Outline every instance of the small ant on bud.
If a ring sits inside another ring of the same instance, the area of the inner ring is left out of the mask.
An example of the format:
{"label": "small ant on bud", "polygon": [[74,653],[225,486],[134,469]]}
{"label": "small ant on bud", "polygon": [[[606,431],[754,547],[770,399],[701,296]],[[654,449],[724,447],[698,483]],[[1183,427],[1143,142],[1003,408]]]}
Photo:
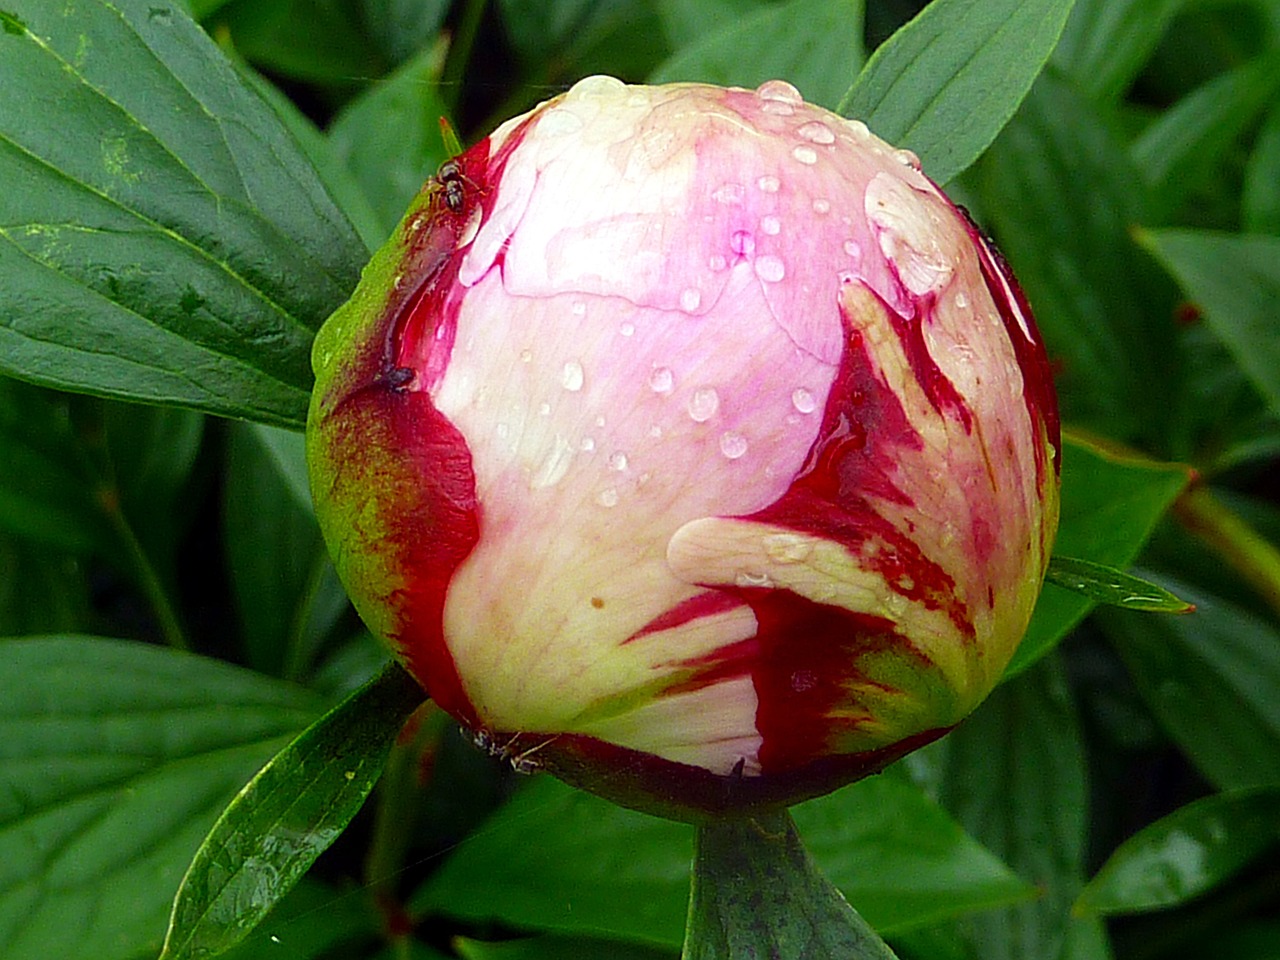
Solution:
{"label": "small ant on bud", "polygon": [[441,166],[437,174],[436,178],[442,186],[445,202],[451,212],[457,214],[463,211],[465,204],[465,190],[464,183],[469,182],[462,172],[459,164],[454,160],[450,159]]}

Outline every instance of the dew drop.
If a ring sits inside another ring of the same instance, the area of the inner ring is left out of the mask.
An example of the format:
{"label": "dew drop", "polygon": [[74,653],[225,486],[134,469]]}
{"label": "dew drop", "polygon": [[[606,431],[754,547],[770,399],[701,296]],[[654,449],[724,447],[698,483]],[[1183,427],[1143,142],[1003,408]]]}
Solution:
{"label": "dew drop", "polygon": [[635,332],[635,327],[633,323],[629,321],[625,321],[620,324],[619,332],[623,337],[631,337]]}
{"label": "dew drop", "polygon": [[801,145],[794,148],[791,155],[799,162],[806,165],[812,165],[816,163],[818,158],[818,153],[812,147],[805,145]]}
{"label": "dew drop", "polygon": [[756,90],[757,97],[762,100],[788,103],[796,106],[804,101],[797,88],[787,81],[776,79],[761,84]]}
{"label": "dew drop", "polygon": [[812,208],[815,213],[820,215],[824,215],[830,212],[831,205],[828,200],[821,198],[817,198],[812,201]]}
{"label": "dew drop", "polygon": [[504,439],[508,437],[509,433],[509,426],[504,422],[499,422],[496,427],[496,434],[499,439]]}
{"label": "dew drop", "polygon": [[782,564],[797,563],[806,559],[812,554],[814,545],[811,538],[798,534],[789,533],[769,534],[762,539],[766,554],[774,561]]}
{"label": "dew drop", "polygon": [[777,193],[781,185],[778,177],[770,175],[766,175],[760,177],[757,181],[757,185],[760,190],[765,193]]}
{"label": "dew drop", "polygon": [[679,301],[681,309],[687,312],[691,312],[697,310],[701,303],[701,294],[698,289],[690,287],[683,290],[680,295]]}
{"label": "dew drop", "polygon": [[737,230],[731,235],[730,242],[730,247],[732,252],[740,256],[749,257],[754,254],[756,244],[754,236],[748,231],[742,230]]}
{"label": "dew drop", "polygon": [[563,366],[561,377],[561,384],[568,392],[577,392],[581,390],[584,383],[584,372],[581,364],[577,361],[569,361]]}
{"label": "dew drop", "polygon": [[651,426],[649,432],[649,436],[655,438],[661,438],[663,434],[662,426],[656,425]]}
{"label": "dew drop", "polygon": [[719,398],[715,388],[705,387],[697,390],[692,394],[688,403],[688,411],[691,418],[696,422],[705,422],[715,415],[719,408]]}
{"label": "dew drop", "polygon": [[856,140],[866,140],[870,138],[870,132],[865,122],[858,120],[847,120],[847,127]]}
{"label": "dew drop", "polygon": [[797,131],[798,136],[807,141],[818,144],[830,144],[835,142],[835,135],[828,126],[820,121],[810,121],[800,126]]}
{"label": "dew drop", "polygon": [[921,163],[917,155],[909,149],[900,149],[893,152],[894,159],[905,166],[918,170],[921,170]]}
{"label": "dew drop", "polygon": [[620,452],[616,452],[609,457],[608,464],[610,469],[618,472],[622,472],[628,469],[629,462],[625,453]]}
{"label": "dew drop", "polygon": [[791,398],[792,404],[797,411],[803,414],[807,414],[811,413],[815,410],[817,405],[816,400],[812,392],[805,388],[799,387],[792,392]]}
{"label": "dew drop", "polygon": [[767,574],[763,573],[748,571],[738,572],[735,578],[735,585],[739,587],[750,588],[770,588],[774,585],[772,580]]}
{"label": "dew drop", "polygon": [[616,488],[610,487],[600,492],[596,499],[598,504],[604,507],[610,508],[616,506],[619,501],[619,496]]}
{"label": "dew drop", "polygon": [[736,460],[745,455],[748,449],[748,440],[740,434],[733,432],[726,432],[721,435],[719,443],[722,454],[730,460]]}
{"label": "dew drop", "polygon": [[954,298],[955,306],[959,309],[967,309],[969,302],[967,295],[963,292],[958,292]]}
{"label": "dew drop", "polygon": [[662,394],[670,393],[674,386],[674,376],[671,368],[660,366],[652,369],[649,379],[649,386],[655,393]]}
{"label": "dew drop", "polygon": [[521,363],[530,363],[532,360],[532,352],[527,349],[521,351],[520,356]]}
{"label": "dew drop", "polygon": [[742,203],[745,192],[741,184],[730,182],[719,186],[712,194],[712,199],[719,203],[726,205],[737,205]]}
{"label": "dew drop", "polygon": [[708,261],[708,266],[712,271],[717,272],[724,270],[727,266],[727,260],[723,255],[717,254],[712,254]]}
{"label": "dew drop", "polygon": [[598,427],[604,427],[606,422],[605,416],[601,415],[597,417],[595,422]]}
{"label": "dew drop", "polygon": [[575,133],[581,130],[584,124],[582,118],[571,110],[563,108],[548,109],[538,117],[536,129],[539,135],[555,137],[564,136]]}
{"label": "dew drop", "polygon": [[776,235],[780,233],[781,227],[780,221],[778,217],[772,215],[768,215],[761,218],[759,226],[762,233],[769,235]]}
{"label": "dew drop", "polygon": [[620,80],[614,77],[606,75],[593,75],[581,79],[570,88],[569,95],[580,96],[607,96],[611,97],[624,90],[626,85]]}
{"label": "dew drop", "polygon": [[856,261],[860,261],[862,253],[859,245],[854,239],[849,239],[843,242],[843,249],[845,253]]}
{"label": "dew drop", "polygon": [[573,302],[571,306],[571,311],[574,316],[584,316],[586,312],[586,305],[584,301],[579,300]]}
{"label": "dew drop", "polygon": [[590,436],[585,436],[580,443],[580,450],[584,452],[593,452],[595,448],[595,440]]}
{"label": "dew drop", "polygon": [[772,283],[781,281],[785,276],[785,266],[779,257],[772,255],[764,255],[757,258],[754,262],[754,271],[761,280]]}
{"label": "dew drop", "polygon": [[540,404],[538,410],[539,415],[544,416],[549,416],[551,411],[551,407],[549,403],[543,402],[545,403]]}

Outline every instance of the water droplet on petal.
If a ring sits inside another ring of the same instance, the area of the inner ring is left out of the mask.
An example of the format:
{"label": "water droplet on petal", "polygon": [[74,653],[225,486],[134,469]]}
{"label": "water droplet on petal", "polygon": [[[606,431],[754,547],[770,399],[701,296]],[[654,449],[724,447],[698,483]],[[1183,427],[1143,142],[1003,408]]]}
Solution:
{"label": "water droplet on petal", "polygon": [[571,392],[577,392],[582,389],[584,382],[584,372],[580,363],[576,361],[568,361],[562,368],[561,383],[564,388]]}
{"label": "water droplet on petal", "polygon": [[780,221],[778,217],[772,215],[768,215],[761,218],[760,223],[760,228],[761,232],[767,235],[776,235],[780,233],[781,227]]}
{"label": "water droplet on petal", "polygon": [[509,425],[503,422],[499,422],[496,427],[496,434],[499,439],[506,439],[509,433]]}
{"label": "water droplet on petal", "polygon": [[748,231],[742,230],[738,230],[731,235],[730,242],[730,247],[732,252],[740,256],[749,257],[753,255],[755,250],[755,237]]}
{"label": "water droplet on petal", "polygon": [[549,403],[544,402],[539,405],[538,412],[540,416],[549,416],[551,411],[551,407]]}
{"label": "water droplet on petal", "polygon": [[745,191],[741,184],[729,182],[719,186],[712,194],[712,199],[719,203],[726,205],[737,205],[742,203]]}
{"label": "water droplet on petal", "polygon": [[765,193],[776,193],[780,188],[780,181],[778,177],[770,175],[760,177],[757,181],[757,185],[760,190]]}
{"label": "water droplet on petal", "polygon": [[850,239],[843,242],[843,251],[857,262],[861,260],[862,253],[861,248],[855,240]]}
{"label": "water droplet on petal", "polygon": [[777,563],[785,564],[802,562],[812,554],[814,545],[812,538],[799,534],[785,533],[767,535],[763,539],[763,545],[768,556]]}
{"label": "water droplet on petal", "polygon": [[794,148],[792,152],[793,157],[799,162],[806,165],[812,165],[816,163],[818,158],[817,152],[811,147],[806,145],[802,145]]}
{"label": "water droplet on petal", "polygon": [[532,359],[532,352],[527,349],[521,351],[520,356],[521,362],[526,363],[530,363]]}
{"label": "water droplet on petal", "polygon": [[786,80],[774,79],[761,84],[755,91],[758,98],[762,100],[789,103],[795,105],[802,103],[803,99],[797,88]]}
{"label": "water droplet on petal", "polygon": [[748,440],[740,434],[733,432],[726,432],[721,435],[719,443],[722,454],[730,460],[736,460],[745,455],[748,449]]}
{"label": "water droplet on petal", "polygon": [[586,305],[584,301],[579,300],[573,302],[571,306],[571,311],[573,315],[581,317],[585,315],[586,311]]}
{"label": "water droplet on petal", "polygon": [[739,587],[752,588],[771,588],[774,584],[770,577],[766,574],[758,572],[746,571],[738,573],[735,578],[735,585]]}
{"label": "water droplet on petal", "polygon": [[705,422],[715,415],[719,408],[719,399],[717,391],[709,386],[696,390],[692,395],[688,403],[688,411],[691,418],[696,422]]}
{"label": "water droplet on petal", "polygon": [[547,110],[538,116],[536,130],[539,135],[555,137],[576,133],[583,128],[583,120],[572,110],[560,107]]}
{"label": "water droplet on petal", "polygon": [[917,170],[921,170],[921,163],[917,155],[913,152],[907,149],[899,149],[894,152],[893,156],[899,163]]}
{"label": "water droplet on petal", "polygon": [[611,97],[624,90],[626,85],[620,80],[614,77],[606,75],[593,75],[581,79],[570,88],[569,95],[580,96],[607,96]]}
{"label": "water droplet on petal", "polygon": [[653,369],[649,378],[649,386],[656,393],[663,394],[670,393],[674,386],[674,376],[671,368],[660,366]]}
{"label": "water droplet on petal", "polygon": [[957,308],[962,310],[967,308],[969,304],[968,296],[963,292],[958,292],[955,297],[954,301]]}
{"label": "water droplet on petal", "polygon": [[627,456],[621,452],[616,452],[609,457],[608,465],[611,470],[622,472],[627,470],[629,463]]}
{"label": "water droplet on petal", "polygon": [[596,498],[598,504],[604,507],[615,507],[619,501],[619,495],[615,488],[611,487],[602,491]]}
{"label": "water droplet on petal", "polygon": [[791,398],[792,404],[797,411],[803,414],[807,414],[811,413],[815,410],[817,405],[816,400],[812,392],[805,388],[801,387],[795,389],[792,393]]}
{"label": "water droplet on petal", "polygon": [[627,337],[631,337],[635,332],[635,327],[633,323],[629,321],[624,321],[620,326],[619,331],[622,336]]}
{"label": "water droplet on petal", "polygon": [[799,127],[797,133],[802,139],[818,144],[830,144],[835,142],[835,135],[829,127],[820,121],[810,121]]}
{"label": "water droplet on petal", "polygon": [[684,289],[681,293],[679,302],[681,309],[687,312],[691,312],[697,310],[701,303],[701,294],[699,290],[693,287]]}
{"label": "water droplet on petal", "polygon": [[812,208],[815,213],[821,215],[827,214],[831,210],[831,205],[828,200],[821,198],[817,198],[812,201]]}
{"label": "water droplet on petal", "polygon": [[713,271],[718,272],[724,270],[727,266],[727,260],[723,255],[717,254],[712,254],[708,261],[708,267]]}
{"label": "water droplet on petal", "polygon": [[595,448],[595,442],[593,438],[588,435],[581,440],[580,447],[581,451],[586,452],[592,452]]}
{"label": "water droplet on petal", "polygon": [[859,140],[865,140],[870,138],[870,132],[865,122],[858,120],[847,120],[847,128],[854,137]]}
{"label": "water droplet on petal", "polygon": [[764,255],[757,258],[754,263],[754,271],[760,279],[767,282],[778,282],[785,278],[785,266],[779,257],[771,255]]}

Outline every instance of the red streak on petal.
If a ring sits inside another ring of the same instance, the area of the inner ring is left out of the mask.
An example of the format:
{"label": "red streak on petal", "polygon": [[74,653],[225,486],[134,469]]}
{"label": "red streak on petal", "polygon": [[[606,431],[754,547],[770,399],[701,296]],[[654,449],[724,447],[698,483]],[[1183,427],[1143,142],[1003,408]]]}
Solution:
{"label": "red streak on petal", "polygon": [[697,619],[726,612],[741,605],[740,601],[729,595],[718,591],[709,591],[687,599],[661,614],[622,642],[624,645],[646,636],[678,627]]}
{"label": "red streak on petal", "polygon": [[931,293],[918,297],[911,297],[915,310],[911,317],[902,317],[872,291],[881,302],[886,316],[902,344],[908,362],[917,381],[930,404],[939,415],[951,414],[963,424],[967,433],[972,431],[971,411],[952,382],[941,370],[927,348],[924,336],[925,324],[933,322],[932,317],[937,301],[936,294]]}

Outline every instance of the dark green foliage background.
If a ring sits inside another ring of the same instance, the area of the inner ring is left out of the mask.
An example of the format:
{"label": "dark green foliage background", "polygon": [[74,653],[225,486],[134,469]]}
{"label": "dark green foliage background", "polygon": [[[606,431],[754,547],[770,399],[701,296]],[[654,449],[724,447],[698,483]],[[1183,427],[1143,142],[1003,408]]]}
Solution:
{"label": "dark green foliage background", "polygon": [[1049,585],[1007,680],[960,730],[884,774],[794,810],[800,833],[823,870],[906,960],[1273,960],[1280,955],[1280,156],[1280,1],[1248,0],[936,0],[908,30],[884,42],[924,4],[900,0],[584,0],[0,0],[0,638],[0,958],[141,960],[159,955],[178,883],[214,822],[176,912],[166,957],[202,957],[244,938],[226,957],[530,960],[658,960],[680,954],[693,831],[616,808],[547,779],[526,780],[474,750],[429,706],[393,737],[416,700],[350,611],[311,516],[300,433],[310,387],[309,342],[422,182],[446,157],[437,120],[449,116],[466,142],[587,74],[754,85],[776,76],[918,154],[1000,244],[1031,299],[1054,364],[1067,428],[1060,554],[1135,570],[1198,605],[1183,617],[1094,609],[1087,598]]}

